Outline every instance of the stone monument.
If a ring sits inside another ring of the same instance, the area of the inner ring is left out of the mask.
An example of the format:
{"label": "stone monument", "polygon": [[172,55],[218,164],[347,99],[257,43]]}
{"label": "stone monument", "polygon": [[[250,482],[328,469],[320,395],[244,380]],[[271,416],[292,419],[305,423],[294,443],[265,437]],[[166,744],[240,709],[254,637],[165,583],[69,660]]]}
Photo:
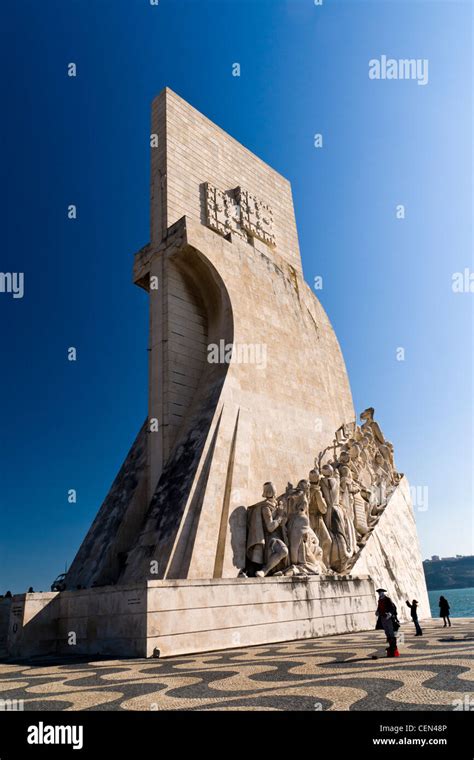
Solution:
{"label": "stone monument", "polygon": [[326,313],[303,277],[290,185],[288,181],[166,87],[153,102],[151,153],[151,240],[134,256],[133,279],[150,300],[148,415],[67,574],[64,591],[16,599],[16,620],[22,618],[22,636],[12,639],[11,651],[24,651],[33,640],[34,619],[40,617],[54,651],[62,651],[63,632],[82,625],[80,651],[142,654],[171,654],[370,628],[374,623],[375,587],[383,584],[404,615],[406,597],[420,600],[420,616],[429,616],[429,607],[407,480],[395,470],[393,450],[368,408],[357,423],[343,355]]}

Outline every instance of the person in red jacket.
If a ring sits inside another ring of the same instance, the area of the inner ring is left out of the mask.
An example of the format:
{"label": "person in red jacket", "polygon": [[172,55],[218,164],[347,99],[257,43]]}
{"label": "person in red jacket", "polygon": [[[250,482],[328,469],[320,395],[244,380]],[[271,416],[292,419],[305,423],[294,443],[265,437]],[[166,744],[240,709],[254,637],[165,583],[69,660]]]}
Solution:
{"label": "person in red jacket", "polygon": [[397,646],[396,631],[398,629],[397,610],[395,605],[387,594],[386,589],[380,588],[376,590],[379,595],[378,603],[376,612],[377,620],[376,629],[383,629],[385,633],[388,642],[387,653],[387,657],[399,657],[399,651]]}

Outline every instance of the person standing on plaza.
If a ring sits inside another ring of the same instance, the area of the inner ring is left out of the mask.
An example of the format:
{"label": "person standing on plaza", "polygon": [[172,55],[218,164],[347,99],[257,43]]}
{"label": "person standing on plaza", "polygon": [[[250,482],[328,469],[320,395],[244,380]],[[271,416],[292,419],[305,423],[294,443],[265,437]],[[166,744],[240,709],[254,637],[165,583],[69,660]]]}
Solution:
{"label": "person standing on plaza", "polygon": [[447,599],[443,596],[440,596],[439,603],[440,613],[440,617],[442,617],[444,622],[444,628],[448,624],[451,628],[451,624],[449,616],[450,612],[450,606]]}
{"label": "person standing on plaza", "polygon": [[416,636],[422,636],[422,630],[419,623],[418,618],[418,600],[413,599],[411,603],[407,600],[406,603],[408,607],[409,607],[411,611],[411,615],[416,631]]}
{"label": "person standing on plaza", "polygon": [[397,610],[395,605],[387,594],[386,589],[380,588],[376,590],[379,595],[378,603],[376,612],[377,620],[376,629],[383,629],[389,645],[386,650],[387,652],[387,657],[399,657],[399,651],[397,645],[396,631],[398,630],[399,625],[397,617]]}

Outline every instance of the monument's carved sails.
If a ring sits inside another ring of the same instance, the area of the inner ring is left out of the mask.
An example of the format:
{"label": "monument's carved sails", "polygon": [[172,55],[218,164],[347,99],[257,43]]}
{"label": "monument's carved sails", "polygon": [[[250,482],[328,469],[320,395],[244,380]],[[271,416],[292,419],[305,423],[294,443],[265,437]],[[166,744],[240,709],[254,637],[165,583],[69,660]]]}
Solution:
{"label": "monument's carved sails", "polygon": [[[407,481],[395,471],[392,446],[384,437],[369,408],[362,414],[362,425],[357,425],[348,378],[340,347],[326,313],[303,277],[290,185],[287,180],[167,88],[153,102],[151,165],[151,240],[135,255],[133,281],[149,294],[149,385],[147,417],[68,573],[66,583],[68,589],[166,579],[211,579],[288,574],[369,574],[389,589],[393,598],[416,596],[421,603],[426,593]],[[287,481],[307,473],[316,455],[313,470],[295,486]]]}

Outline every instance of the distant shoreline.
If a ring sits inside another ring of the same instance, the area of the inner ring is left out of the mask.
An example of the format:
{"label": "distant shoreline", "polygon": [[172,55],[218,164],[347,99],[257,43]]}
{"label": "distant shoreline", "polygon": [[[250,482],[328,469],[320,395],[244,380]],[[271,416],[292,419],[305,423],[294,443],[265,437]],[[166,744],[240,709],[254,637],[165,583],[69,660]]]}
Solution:
{"label": "distant shoreline", "polygon": [[474,589],[474,586],[470,585],[443,586],[435,586],[431,587],[427,582],[427,591],[446,591],[455,590]]}
{"label": "distant shoreline", "polygon": [[437,558],[430,560],[424,560],[423,566],[428,590],[443,590],[448,591],[474,588],[474,556],[470,555],[466,556],[453,558]]}

